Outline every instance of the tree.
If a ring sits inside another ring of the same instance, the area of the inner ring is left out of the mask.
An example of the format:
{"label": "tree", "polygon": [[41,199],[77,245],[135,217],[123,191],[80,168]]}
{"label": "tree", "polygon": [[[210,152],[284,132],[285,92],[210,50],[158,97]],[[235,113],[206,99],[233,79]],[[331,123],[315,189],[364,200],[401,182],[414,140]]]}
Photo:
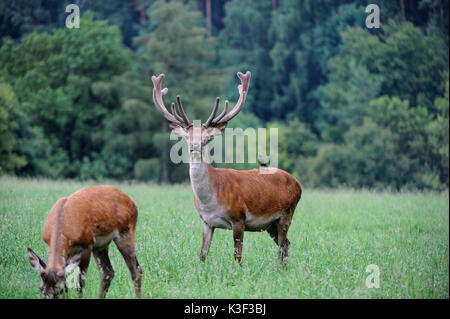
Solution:
{"label": "tree", "polygon": [[[269,38],[269,31],[271,23],[272,9],[270,1],[248,0],[242,1],[234,1],[228,2],[225,6],[225,10],[226,14],[223,20],[224,26],[219,35],[219,59],[222,66],[230,69],[234,72],[238,71],[245,72],[249,70],[252,72],[251,86],[245,108],[264,120],[269,119],[271,115],[270,106],[270,102],[272,99],[272,79],[271,60],[269,54],[272,43]],[[236,81],[235,77],[229,77],[233,81],[228,81],[226,89],[225,95],[237,98]]]}
{"label": "tree", "polygon": [[[220,69],[214,68],[216,40],[208,35],[208,31],[203,25],[203,21],[200,12],[190,9],[181,2],[174,2],[156,1],[149,10],[150,19],[153,31],[147,34],[142,34],[133,41],[137,47],[137,58],[140,68],[149,75],[167,74],[163,84],[169,88],[169,93],[165,96],[166,106],[170,107],[169,101],[174,101],[176,94],[181,96],[185,108],[191,119],[206,119],[212,109],[215,96],[211,94],[221,92],[223,74]],[[174,167],[171,172],[175,174],[171,177],[169,155],[169,140],[167,124],[162,116],[158,116],[161,127],[160,133],[154,135],[154,144],[158,146],[161,157],[162,181],[167,182],[171,179],[180,180]],[[185,173],[183,178],[187,178],[187,169]]]}
{"label": "tree", "polygon": [[318,138],[305,123],[300,122],[298,118],[293,118],[287,123],[270,123],[269,126],[278,128],[278,141],[279,167],[290,172],[292,172],[298,177],[303,177],[303,173],[304,163],[301,159],[315,156],[317,152],[318,142]]}
{"label": "tree", "polygon": [[342,33],[343,44],[341,49],[346,53],[342,57],[341,63],[348,63],[349,60],[354,59],[356,63],[365,67],[371,74],[380,75],[383,79],[380,90],[384,94],[391,96],[397,96],[403,99],[408,99],[411,105],[422,105],[432,109],[434,98],[440,93],[439,88],[443,80],[444,71],[448,69],[448,47],[442,38],[432,35],[425,35],[420,29],[407,22],[398,25],[391,20],[388,24],[383,27],[383,32],[378,35],[372,34],[362,28],[350,28]]}
{"label": "tree", "polygon": [[343,4],[332,1],[319,2],[315,1],[291,1],[287,0],[274,15],[271,27],[271,34],[274,44],[270,52],[273,68],[272,90],[273,98],[270,105],[271,112],[269,116],[281,118],[291,113],[307,124],[311,125],[313,130],[317,133],[316,121],[320,116],[320,104],[316,89],[326,82],[326,66],[328,59],[341,51],[340,46],[341,42],[340,33],[348,26],[363,25],[363,8],[357,4]]}
{"label": "tree", "polygon": [[34,1],[22,0],[11,0],[9,1],[0,1],[0,40],[4,37],[10,37],[14,39],[18,39],[22,36],[33,31],[43,32],[52,30],[54,27],[63,27],[65,16],[60,14],[64,12],[63,2],[56,0],[38,0]]}
{"label": "tree", "polygon": [[397,97],[382,96],[371,101],[362,124],[353,126],[344,134],[344,141],[340,144],[324,144],[319,147],[316,158],[309,158],[307,163],[312,173],[307,173],[308,181],[314,185],[324,185],[334,187],[341,185],[353,187],[384,187],[389,186],[395,189],[400,189],[406,187],[422,189],[426,188],[440,190],[448,187],[448,102],[448,90],[445,97],[436,99],[436,103],[442,112],[437,116],[429,113],[425,107],[411,108],[407,100],[402,100]]}
{"label": "tree", "polygon": [[16,149],[16,142],[17,137],[15,133],[18,126],[11,114],[18,105],[17,99],[12,88],[0,78],[0,175],[13,173],[15,169],[22,167],[26,164],[25,159],[17,154]]}
{"label": "tree", "polygon": [[[152,102],[152,88],[147,77],[141,75],[135,72],[128,72],[112,79],[112,84],[117,91],[120,97],[120,106],[105,122],[104,130],[98,136],[98,140],[102,145],[102,151],[100,157],[103,158],[108,168],[108,176],[121,179],[123,178],[152,179],[158,181],[161,170],[159,157],[159,150],[153,136],[159,132],[161,125],[161,117]],[[144,172],[152,165],[148,172]],[[158,176],[153,176],[156,171]],[[159,168],[157,171],[155,167]]]}
{"label": "tree", "polygon": [[110,24],[117,26],[121,32],[123,43],[131,48],[132,44],[132,39],[147,29],[149,23],[147,13],[148,8],[154,0],[110,0],[108,1],[94,0],[80,2],[80,11],[83,12],[89,10],[94,13],[94,18],[100,20],[108,20]]}
{"label": "tree", "polygon": [[433,178],[429,180],[428,186],[434,188],[438,188],[443,185],[448,188],[449,184],[449,89],[448,70],[447,73],[447,80],[445,86],[445,93],[443,97],[437,97],[435,100],[435,107],[438,111],[433,122],[428,123],[425,129],[427,136],[427,140],[430,146],[430,154],[429,163],[434,174]]}
{"label": "tree", "polygon": [[27,116],[30,125],[40,127],[47,141],[51,145],[52,155],[59,163],[59,170],[53,172],[51,176],[78,177],[81,160],[100,150],[93,140],[93,136],[103,130],[104,121],[118,105],[118,95],[110,83],[112,76],[122,73],[130,67],[129,59],[122,45],[119,32],[116,27],[109,27],[105,21],[94,22],[91,14],[86,14],[81,21],[84,29],[60,29],[53,34],[33,32],[24,37],[19,44],[7,39],[0,50],[1,73],[6,82],[11,84],[18,99],[20,112]]}
{"label": "tree", "polygon": [[343,59],[336,57],[329,62],[329,82],[321,87],[318,91],[321,95],[322,116],[318,120],[323,140],[338,143],[343,142],[343,135],[347,132],[350,127],[361,125],[364,117],[367,113],[367,109],[370,101],[379,95],[382,81],[382,76],[369,73],[365,67],[359,65],[352,59],[343,61]]}

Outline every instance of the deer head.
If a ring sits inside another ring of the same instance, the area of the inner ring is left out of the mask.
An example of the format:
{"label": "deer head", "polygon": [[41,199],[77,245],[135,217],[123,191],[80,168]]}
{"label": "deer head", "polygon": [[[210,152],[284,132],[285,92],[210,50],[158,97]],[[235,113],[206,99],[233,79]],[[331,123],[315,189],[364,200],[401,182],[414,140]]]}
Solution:
{"label": "deer head", "polygon": [[242,83],[238,86],[239,94],[239,98],[232,110],[228,113],[229,102],[225,101],[225,106],[222,112],[216,116],[219,107],[220,99],[218,96],[212,112],[205,123],[202,124],[200,128],[195,128],[193,124],[188,118],[183,107],[179,95],[176,99],[177,103],[177,109],[174,102],[171,105],[171,114],[167,109],[164,104],[162,96],[169,92],[167,88],[161,89],[161,83],[165,74],[161,74],[157,77],[152,75],[152,81],[154,86],[153,93],[153,100],[156,107],[160,113],[164,116],[173,132],[178,135],[186,139],[191,154],[201,154],[203,148],[213,137],[221,134],[226,127],[228,122],[240,112],[244,105],[246,98],[250,80],[251,74],[248,70],[245,74],[238,72],[237,75]]}
{"label": "deer head", "polygon": [[39,272],[41,279],[40,285],[39,287],[44,297],[49,298],[56,298],[61,295],[63,295],[67,291],[66,278],[66,274],[70,273],[78,266],[81,259],[81,252],[76,253],[69,257],[66,262],[63,269],[55,269],[48,267],[44,261],[30,248],[27,249],[28,257],[29,261],[33,269],[37,270]]}

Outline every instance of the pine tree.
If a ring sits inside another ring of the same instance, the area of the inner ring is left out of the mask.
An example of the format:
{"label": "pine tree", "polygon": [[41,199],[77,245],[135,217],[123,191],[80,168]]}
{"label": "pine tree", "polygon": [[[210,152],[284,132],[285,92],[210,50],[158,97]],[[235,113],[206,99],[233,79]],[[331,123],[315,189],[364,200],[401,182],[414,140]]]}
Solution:
{"label": "pine tree", "polygon": [[[151,75],[158,75],[163,72],[166,76],[163,85],[169,89],[169,93],[164,97],[166,106],[170,108],[170,102],[175,101],[176,95],[180,95],[186,111],[191,119],[200,119],[205,120],[211,111],[214,104],[214,98],[219,95],[223,76],[222,72],[214,66],[216,40],[208,35],[208,32],[204,25],[204,21],[199,11],[190,10],[188,6],[180,2],[166,2],[161,0],[154,3],[149,10],[152,32],[136,37],[134,43],[137,48],[137,59],[140,67],[148,76],[148,85],[152,85],[150,79]],[[180,178],[171,174],[170,170],[168,125],[161,115],[161,130],[159,134],[155,134],[156,145],[160,146],[162,174],[162,181],[167,182],[171,180]],[[176,174],[175,167],[171,173]]]}
{"label": "pine tree", "polygon": [[[269,32],[271,23],[272,9],[270,1],[248,0],[241,1],[231,1],[225,5],[224,27],[219,36],[220,42],[219,55],[221,65],[243,72],[248,70],[252,72],[251,86],[246,104],[245,109],[255,114],[262,119],[266,120],[270,118],[270,102],[272,99],[272,79],[271,60],[269,54],[272,44],[269,38]],[[233,76],[233,81],[229,81],[226,95],[237,97],[236,84]]]}
{"label": "pine tree", "polygon": [[20,43],[15,43],[10,39],[6,40],[0,51],[1,76],[13,88],[19,102],[20,113],[25,114],[31,126],[39,127],[50,145],[53,153],[46,161],[53,164],[50,171],[40,173],[56,177],[78,177],[81,162],[85,157],[89,158],[91,154],[99,151],[99,146],[94,143],[93,137],[103,130],[103,121],[118,105],[118,96],[111,86],[110,79],[130,68],[129,58],[121,42],[119,31],[115,26],[108,26],[106,21],[93,21],[92,14],[85,14],[81,21],[82,29],[58,29],[54,34],[34,32],[25,36]]}

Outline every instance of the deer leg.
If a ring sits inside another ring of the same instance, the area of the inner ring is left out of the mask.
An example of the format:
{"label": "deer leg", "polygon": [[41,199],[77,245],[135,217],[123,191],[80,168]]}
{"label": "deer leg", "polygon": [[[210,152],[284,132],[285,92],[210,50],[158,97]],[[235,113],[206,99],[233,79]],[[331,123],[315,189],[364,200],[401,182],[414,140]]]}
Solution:
{"label": "deer leg", "polygon": [[242,246],[244,234],[245,227],[244,220],[240,220],[238,221],[234,221],[232,224],[233,235],[234,243],[234,257],[238,262],[240,266],[241,264],[242,252]]}
{"label": "deer leg", "polygon": [[136,296],[137,298],[141,298],[141,286],[142,270],[140,266],[136,257],[134,231],[128,230],[127,232],[120,234],[120,237],[114,239],[115,244],[117,245],[118,249],[123,257],[128,268],[130,272],[134,283]]}
{"label": "deer leg", "polygon": [[[278,221],[271,224],[271,225],[267,230],[267,231],[277,246],[278,246]],[[290,246],[290,243],[286,236],[286,241],[288,246]]]}
{"label": "deer leg", "polygon": [[86,274],[90,261],[92,250],[91,248],[83,250],[81,258],[79,265],[80,272],[78,278],[78,287],[77,287],[79,294],[79,295],[81,299],[83,293],[82,291],[86,281]]}
{"label": "deer leg", "polygon": [[210,226],[204,222],[203,221],[202,228],[202,235],[203,233],[202,241],[202,245],[200,257],[200,262],[204,262],[208,253],[215,228]]}
{"label": "deer leg", "polygon": [[279,248],[278,255],[278,264],[282,263],[284,268],[287,266],[287,262],[290,244],[289,240],[287,238],[287,233],[289,229],[292,219],[294,209],[290,209],[286,214],[282,215],[279,221],[277,229],[278,233],[278,244]]}
{"label": "deer leg", "polygon": [[111,282],[115,274],[108,255],[108,246],[100,250],[93,250],[94,257],[100,273],[101,277],[101,281],[100,290],[97,298],[105,298]]}
{"label": "deer leg", "polygon": [[278,223],[277,221],[273,223],[272,223],[267,230],[268,233],[278,247]]}

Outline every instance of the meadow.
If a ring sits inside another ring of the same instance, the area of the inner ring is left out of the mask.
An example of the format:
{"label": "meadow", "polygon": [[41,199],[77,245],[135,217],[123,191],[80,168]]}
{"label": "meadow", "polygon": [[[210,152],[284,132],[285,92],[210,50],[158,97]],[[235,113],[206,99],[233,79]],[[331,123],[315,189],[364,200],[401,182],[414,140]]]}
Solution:
{"label": "meadow", "polygon": [[[164,185],[109,182],[128,194],[137,202],[139,209],[137,233],[137,256],[143,270],[142,294],[144,298],[449,298],[449,191],[442,193],[412,192],[378,192],[366,190],[314,190],[305,188],[288,234],[291,244],[288,268],[284,270],[277,269],[277,248],[266,232],[246,232],[244,236],[242,268],[233,259],[232,232],[224,230],[216,230],[206,264],[201,264],[199,260],[201,241],[201,221],[194,208],[192,191],[189,185]],[[32,247],[46,261],[47,249],[40,236],[46,216],[56,200],[95,183],[89,182],[40,180],[1,177],[0,185],[0,298],[41,298],[39,288],[39,276],[29,265],[26,255],[26,247]],[[116,274],[106,298],[134,298],[134,289],[129,272],[116,247],[112,243],[109,254]],[[91,260],[83,298],[96,298],[99,289],[100,277],[95,263]],[[367,288],[365,283],[368,275],[365,268],[371,264],[378,265],[380,272],[380,288]],[[78,298],[76,291],[70,291],[69,297]]]}

